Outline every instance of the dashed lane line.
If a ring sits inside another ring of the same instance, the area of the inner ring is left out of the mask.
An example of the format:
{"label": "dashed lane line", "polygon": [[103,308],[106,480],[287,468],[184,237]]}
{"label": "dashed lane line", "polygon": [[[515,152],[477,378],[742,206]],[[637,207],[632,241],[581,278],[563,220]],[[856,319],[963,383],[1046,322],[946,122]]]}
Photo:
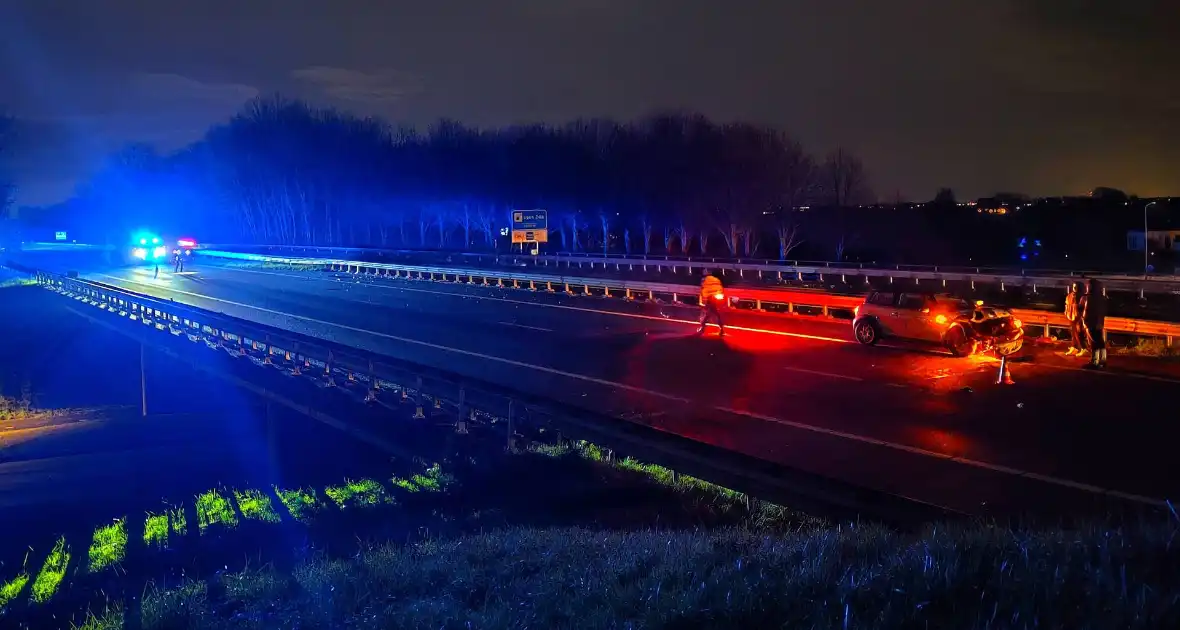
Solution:
{"label": "dashed lane line", "polygon": [[[955,463],[974,468],[1033,480],[1048,484],[1095,494],[1115,497],[1128,501],[1158,507],[1168,505],[1164,500],[1108,489],[1089,484],[977,460],[940,453],[921,448],[857,434],[798,422],[750,411],[721,406],[712,406],[718,411],[858,443],[876,446],[923,457]],[[548,367],[451,347],[303,316],[174,289],[167,289],[176,293],[330,327],[334,327],[414,345],[514,366],[682,403],[690,403],[690,399],[666,393]]]}
{"label": "dashed lane line", "polygon": [[[699,321],[665,317],[661,317],[565,305],[549,304],[491,296],[460,294],[450,292],[371,283],[367,283],[363,286],[374,288],[455,297],[469,297],[474,299],[555,309],[673,323],[695,326],[699,325]],[[1123,377],[1170,384],[1180,384],[1180,379],[1139,373],[1095,370],[1041,363],[1036,366],[1055,370],[1109,377]],[[843,344],[855,343],[853,340],[791,332],[739,326],[726,326],[731,330]],[[234,268],[235,272],[253,273],[277,276],[292,279],[299,276],[264,271]],[[889,344],[879,344],[875,347],[897,350],[912,350],[912,349]],[[332,279],[312,278],[322,282],[338,282]]]}
{"label": "dashed lane line", "polygon": [[[699,321],[634,313],[629,313],[558,304],[549,304],[491,296],[461,294],[427,289],[387,286],[379,284],[365,284],[366,287],[452,297],[467,297],[473,299],[586,313],[621,317],[660,322],[699,326]],[[824,336],[731,325],[727,325],[725,329],[842,344],[856,343],[852,340]],[[297,276],[255,270],[233,269],[236,271],[277,276],[287,278],[296,278]],[[316,278],[327,283],[336,281]]]}

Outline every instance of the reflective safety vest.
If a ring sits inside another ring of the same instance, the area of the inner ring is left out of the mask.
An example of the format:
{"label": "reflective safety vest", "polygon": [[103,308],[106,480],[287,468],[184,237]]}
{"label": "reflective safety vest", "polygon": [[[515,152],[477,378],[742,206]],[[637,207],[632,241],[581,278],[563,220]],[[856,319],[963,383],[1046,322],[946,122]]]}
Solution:
{"label": "reflective safety vest", "polygon": [[710,275],[705,277],[702,282],[700,292],[700,298],[708,304],[707,300],[711,299],[716,295],[723,293],[723,287],[720,279]]}

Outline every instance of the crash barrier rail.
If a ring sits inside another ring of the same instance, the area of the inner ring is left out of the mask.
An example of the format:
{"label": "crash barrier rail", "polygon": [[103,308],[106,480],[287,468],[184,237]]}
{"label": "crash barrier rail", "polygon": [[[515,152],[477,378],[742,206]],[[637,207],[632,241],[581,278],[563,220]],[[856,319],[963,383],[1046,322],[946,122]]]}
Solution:
{"label": "crash barrier rail", "polygon": [[154,329],[238,358],[247,357],[257,366],[275,368],[289,375],[314,378],[320,385],[364,393],[364,402],[412,406],[415,418],[425,418],[425,409],[431,406],[452,418],[457,433],[468,433],[468,423],[489,421],[506,425],[506,447],[514,450],[521,429],[556,428],[562,436],[590,441],[612,453],[621,453],[752,496],[825,517],[840,518],[861,517],[908,527],[961,514],[927,503],[826,478],[652,428],[633,421],[607,415],[520,390],[354,348],[107,285],[39,271],[36,281],[71,298]]}
{"label": "crash barrier rail", "polygon": [[616,256],[587,255],[572,256],[567,254],[534,256],[410,250],[269,245],[207,245],[209,249],[221,251],[314,253],[353,256],[416,256],[456,257],[481,264],[498,264],[507,260],[531,266],[556,266],[612,269],[619,272],[636,270],[688,274],[699,274],[708,270],[744,276],[750,274],[761,278],[770,275],[778,280],[816,278],[823,282],[825,277],[881,278],[890,280],[939,282],[945,287],[948,282],[969,284],[973,290],[977,283],[1031,288],[1034,292],[1040,288],[1064,289],[1084,278],[1096,278],[1103,281],[1107,290],[1134,291],[1142,297],[1148,294],[1180,294],[1180,276],[1162,276],[1123,275],[1099,272],[949,267],[934,266],[898,265],[891,267],[875,267],[851,263],[793,261],[789,264],[777,262],[760,263],[690,259],[680,260],[665,257],[623,258]]}
{"label": "crash barrier rail", "polygon": [[[336,259],[280,257],[246,253],[205,250],[200,255],[235,260],[292,265],[386,277],[459,282],[488,286],[561,292],[573,295],[590,295],[617,296],[626,299],[649,299],[668,297],[675,303],[687,296],[690,304],[698,302],[698,288],[692,285],[636,281],[614,278],[595,278],[482,269],[362,262]],[[807,315],[811,312],[820,317],[832,317],[840,313],[850,316],[853,310],[863,302],[863,297],[832,294],[816,290],[764,289],[738,287],[725,289],[725,294],[730,300],[747,305],[754,310],[772,315]],[[1170,347],[1180,335],[1180,324],[1128,318],[1107,317],[1105,332],[1134,336],[1159,337]],[[1068,329],[1070,325],[1062,313],[1029,309],[1009,309],[1026,327],[1041,327],[1047,337],[1053,329]]]}

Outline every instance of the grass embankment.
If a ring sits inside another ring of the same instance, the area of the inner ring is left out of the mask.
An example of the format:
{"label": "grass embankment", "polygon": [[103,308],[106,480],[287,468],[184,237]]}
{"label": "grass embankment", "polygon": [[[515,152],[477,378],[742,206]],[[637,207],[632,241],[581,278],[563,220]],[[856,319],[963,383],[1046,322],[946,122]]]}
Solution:
{"label": "grass embankment", "polygon": [[[749,530],[604,532],[585,529],[509,529],[443,541],[376,545],[347,560],[313,560],[286,572],[268,568],[220,576],[218,597],[210,597],[207,583],[193,582],[170,589],[152,589],[142,599],[143,628],[417,627],[424,628],[640,628],[644,627],[823,628],[878,627],[985,628],[1018,627],[1120,628],[1172,628],[1180,618],[1180,551],[1173,522],[1111,530],[1098,527],[1076,531],[1018,531],[981,525],[932,528],[920,535],[903,535],[878,527],[832,527],[769,535]],[[90,621],[90,628],[121,627],[122,611],[112,610]]]}
{"label": "grass embankment", "polygon": [[[1023,530],[983,524],[942,525],[909,535],[878,526],[830,525],[763,504],[738,526],[624,530],[578,527],[513,527],[452,537],[368,544],[349,558],[317,556],[284,569],[268,566],[165,587],[154,585],[144,593],[138,619],[143,628],[412,627],[433,628],[726,628],[839,628],[866,627],[997,628],[1005,627],[1130,628],[1175,627],[1180,618],[1180,528],[1175,520],[1139,523],[1123,527]],[[737,509],[744,505],[732,491],[624,458],[602,468],[623,476],[641,473],[715,509]],[[534,453],[606,463],[605,452],[584,443],[575,449],[535,446]],[[115,606],[89,619],[88,628],[119,628],[124,622],[123,608]]]}

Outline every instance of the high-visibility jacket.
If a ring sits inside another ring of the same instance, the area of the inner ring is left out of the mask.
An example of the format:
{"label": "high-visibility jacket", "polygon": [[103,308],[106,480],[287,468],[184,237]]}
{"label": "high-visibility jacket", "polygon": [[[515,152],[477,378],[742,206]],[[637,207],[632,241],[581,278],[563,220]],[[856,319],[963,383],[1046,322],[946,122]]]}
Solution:
{"label": "high-visibility jacket", "polygon": [[723,294],[723,287],[721,281],[714,276],[710,275],[704,278],[701,284],[700,293],[700,299],[706,303],[716,295]]}
{"label": "high-visibility jacket", "polygon": [[1064,313],[1066,320],[1072,322],[1078,319],[1078,316],[1080,296],[1075,293],[1069,293],[1066,297],[1065,309]]}

